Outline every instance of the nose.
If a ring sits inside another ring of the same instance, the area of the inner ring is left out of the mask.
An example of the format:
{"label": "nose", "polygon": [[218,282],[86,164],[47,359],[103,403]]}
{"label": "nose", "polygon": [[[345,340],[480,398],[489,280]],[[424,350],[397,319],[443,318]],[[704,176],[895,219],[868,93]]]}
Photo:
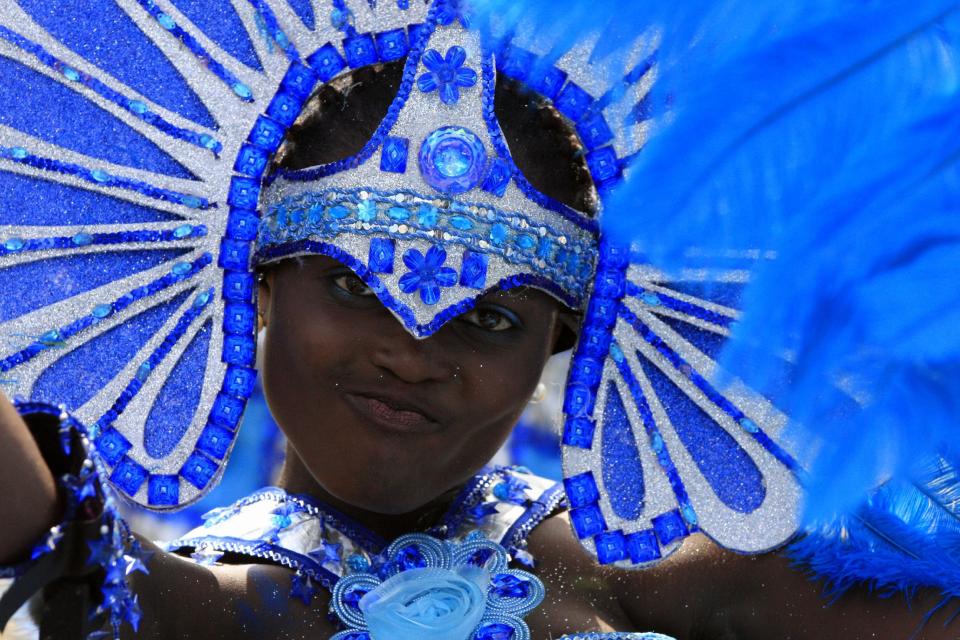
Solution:
{"label": "nose", "polygon": [[391,318],[390,326],[384,326],[377,338],[372,355],[373,364],[383,371],[391,374],[402,381],[412,384],[453,380],[457,377],[457,366],[448,350],[443,348],[442,341],[439,336],[435,334],[425,338],[416,338],[397,319]]}

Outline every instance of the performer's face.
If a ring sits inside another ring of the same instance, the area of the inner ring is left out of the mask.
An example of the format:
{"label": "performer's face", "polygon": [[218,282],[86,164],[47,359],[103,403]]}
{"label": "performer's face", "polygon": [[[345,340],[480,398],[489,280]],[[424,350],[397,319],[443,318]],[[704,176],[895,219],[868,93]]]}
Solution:
{"label": "performer's face", "polygon": [[475,311],[450,321],[428,339],[414,339],[350,270],[331,258],[315,256],[298,261],[288,260],[269,270],[261,288],[260,303],[266,327],[263,366],[264,388],[271,411],[314,479],[332,496],[358,508],[381,513],[405,513],[418,508],[465,481],[493,456],[518,418],[535,387],[560,331],[560,305],[542,292],[528,289],[484,294]]}

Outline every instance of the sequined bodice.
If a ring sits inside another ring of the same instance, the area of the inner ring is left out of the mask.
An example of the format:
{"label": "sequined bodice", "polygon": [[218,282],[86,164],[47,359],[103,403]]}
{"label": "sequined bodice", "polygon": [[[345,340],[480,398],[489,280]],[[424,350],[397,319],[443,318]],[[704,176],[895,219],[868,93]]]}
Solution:
{"label": "sequined bodice", "polygon": [[[206,514],[204,524],[165,546],[168,550],[191,557],[199,563],[214,564],[228,553],[286,566],[296,571],[297,575],[331,588],[341,576],[367,570],[381,561],[379,555],[389,542],[331,507],[306,496],[289,494],[279,488],[267,487],[231,505]],[[563,500],[562,485],[517,468],[499,467],[482,471],[468,482],[448,511],[425,532],[442,539],[459,540],[480,535],[503,546],[514,561],[528,565],[533,562],[526,550],[526,538],[533,529],[560,506]]]}

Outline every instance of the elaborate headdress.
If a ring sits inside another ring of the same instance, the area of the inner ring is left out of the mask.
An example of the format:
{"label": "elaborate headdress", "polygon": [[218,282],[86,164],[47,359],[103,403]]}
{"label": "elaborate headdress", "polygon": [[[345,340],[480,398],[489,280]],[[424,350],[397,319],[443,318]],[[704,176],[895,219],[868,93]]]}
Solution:
{"label": "elaborate headdress", "polygon": [[[767,399],[738,385],[722,395],[709,381],[717,352],[737,315],[735,299],[745,277],[738,268],[670,280],[627,246],[603,237],[597,220],[537,192],[514,165],[492,107],[496,72],[507,74],[545,96],[576,128],[601,199],[613,191],[644,140],[643,99],[654,77],[648,42],[636,41],[625,72],[613,78],[588,64],[590,48],[560,56],[531,29],[473,31],[458,3],[251,1],[177,8],[177,1],[124,0],[91,7],[83,17],[38,1],[11,5],[0,16],[0,70],[11,94],[31,95],[4,104],[0,138],[0,289],[4,338],[0,369],[10,392],[64,404],[91,427],[112,483],[131,500],[155,509],[175,508],[198,498],[214,484],[228,457],[254,377],[255,321],[253,265],[303,253],[326,253],[351,267],[415,336],[426,337],[492,287],[537,286],[585,314],[566,392],[562,438],[567,491],[575,533],[601,562],[633,567],[655,561],[697,530],[738,551],[762,551],[782,543],[794,532],[798,465],[776,438],[786,419]],[[358,155],[329,165],[282,173],[264,185],[267,164],[315,87],[355,68],[406,58],[400,91],[375,135]]]}

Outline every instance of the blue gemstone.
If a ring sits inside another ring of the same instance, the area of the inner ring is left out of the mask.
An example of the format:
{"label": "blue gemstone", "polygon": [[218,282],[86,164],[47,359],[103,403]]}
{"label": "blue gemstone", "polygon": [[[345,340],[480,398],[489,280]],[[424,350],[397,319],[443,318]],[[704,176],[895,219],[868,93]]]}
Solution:
{"label": "blue gemstone", "polygon": [[256,326],[256,315],[255,308],[250,303],[231,303],[226,305],[224,312],[223,326],[226,333],[231,334],[242,335],[253,332]]}
{"label": "blue gemstone", "polygon": [[224,277],[224,284],[223,297],[228,300],[243,302],[249,302],[252,298],[255,281],[253,274],[245,273],[227,273]]}
{"label": "blue gemstone", "polygon": [[91,234],[84,232],[79,232],[72,237],[72,242],[77,246],[85,246],[89,245],[93,243],[93,238]]}
{"label": "blue gemstone", "polygon": [[362,200],[358,205],[358,218],[364,222],[372,222],[377,217],[377,210],[376,203],[370,200]]}
{"label": "blue gemstone", "polygon": [[387,216],[394,220],[399,221],[404,221],[408,220],[410,216],[410,212],[408,209],[401,207],[395,207],[388,208],[387,212]]}
{"label": "blue gemstone", "polygon": [[112,305],[108,303],[96,305],[92,310],[91,313],[95,318],[102,319],[108,317],[113,311]]}
{"label": "blue gemstone", "polygon": [[380,167],[382,171],[397,173],[405,173],[406,171],[409,142],[407,138],[390,136],[387,136],[384,141],[381,153],[381,160]]}
{"label": "blue gemstone", "polygon": [[316,51],[315,53],[308,57],[307,61],[310,65],[317,73],[321,81],[327,82],[346,66],[346,63],[335,47],[332,44],[328,43]]}
{"label": "blue gemstone", "polygon": [[569,82],[563,88],[554,103],[556,108],[563,114],[575,122],[579,121],[593,104],[594,100],[586,91],[573,82]]}
{"label": "blue gemstone", "polygon": [[20,147],[12,147],[10,150],[10,154],[12,158],[17,159],[24,159],[29,155],[27,149]]}
{"label": "blue gemstone", "polygon": [[655,453],[660,454],[664,449],[664,443],[662,437],[659,433],[654,433],[651,439],[651,447]]}
{"label": "blue gemstone", "polygon": [[179,500],[179,480],[178,476],[172,475],[150,475],[148,483],[148,504],[155,506],[173,506],[178,504]]}
{"label": "blue gemstone", "polygon": [[197,296],[194,302],[193,306],[196,308],[201,308],[207,305],[210,301],[212,297],[212,291],[208,290],[201,293]]}
{"label": "blue gemstone", "polygon": [[681,507],[681,512],[685,520],[690,524],[695,526],[698,522],[698,518],[695,512],[691,506],[688,504]]}
{"label": "blue gemstone", "polygon": [[9,238],[4,244],[4,248],[9,251],[13,252],[18,251],[24,248],[25,244],[23,240],[19,238]]}
{"label": "blue gemstone", "polygon": [[254,176],[260,176],[265,169],[268,161],[267,152],[251,144],[244,144],[237,156],[234,166],[234,170],[245,175]]}
{"label": "blue gemstone", "polygon": [[632,563],[636,564],[648,562],[661,557],[661,553],[654,532],[650,529],[649,529],[626,535],[627,551],[628,555]]}
{"label": "blue gemstone", "polygon": [[581,474],[564,479],[564,488],[570,504],[571,508],[577,508],[598,502],[599,500],[599,491],[594,478],[592,472],[588,471]]}
{"label": "blue gemstone", "polygon": [[536,239],[532,236],[527,234],[520,234],[516,239],[516,245],[522,249],[527,250],[531,249],[535,247],[537,243]]}
{"label": "blue gemstone", "polygon": [[74,82],[80,80],[80,73],[76,70],[70,67],[64,67],[63,71],[63,75],[69,80]]}
{"label": "blue gemstone", "polygon": [[216,424],[232,431],[236,429],[244,409],[244,401],[221,393],[217,395],[210,413],[210,420]]}
{"label": "blue gemstone", "polygon": [[388,238],[372,238],[369,249],[369,256],[368,265],[370,270],[375,273],[393,273],[395,252],[395,240]]}
{"label": "blue gemstone", "polygon": [[616,343],[611,343],[610,347],[609,352],[611,356],[616,362],[620,363],[624,361],[624,354],[620,347]]}
{"label": "blue gemstone", "polygon": [[496,245],[500,245],[504,243],[509,234],[509,228],[505,225],[501,223],[496,223],[491,228],[489,236],[491,242]]}
{"label": "blue gemstone", "polygon": [[360,34],[343,40],[343,46],[348,64],[353,68],[360,68],[377,62],[377,53],[375,44],[372,35],[368,34]]}
{"label": "blue gemstone", "polygon": [[93,180],[99,183],[106,183],[111,180],[111,176],[106,172],[98,169],[91,172],[91,176]]}
{"label": "blue gemstone", "polygon": [[306,99],[310,95],[317,80],[316,74],[306,66],[299,62],[293,62],[281,83],[281,87],[289,93],[301,99]]}
{"label": "blue gemstone", "polygon": [[176,24],[172,17],[164,13],[160,13],[155,17],[159,23],[163,28],[168,30],[172,30],[176,28]]}
{"label": "blue gemstone", "polygon": [[350,215],[351,211],[347,207],[340,205],[329,208],[326,213],[332,218],[337,220],[342,219]]}
{"label": "blue gemstone", "polygon": [[191,263],[187,262],[177,262],[172,268],[172,273],[178,276],[183,276],[189,274],[193,268]]}
{"label": "blue gemstone", "polygon": [[417,217],[418,224],[424,227],[432,228],[439,222],[439,212],[435,206],[424,204],[419,206]]}
{"label": "blue gemstone", "polygon": [[564,445],[587,449],[591,449],[596,426],[592,420],[586,417],[568,417],[565,422],[562,441]]}
{"label": "blue gemstone", "polygon": [[252,143],[269,152],[275,151],[281,142],[285,133],[284,127],[265,116],[260,116],[257,120],[251,132],[249,138]]}
{"label": "blue gemstone", "polygon": [[591,504],[580,508],[572,509],[569,513],[572,525],[577,535],[581,540],[599,534],[606,530],[607,526],[599,506],[595,504]]}
{"label": "blue gemstone", "polygon": [[137,370],[136,378],[142,382],[146,380],[149,376],[152,370],[151,366],[148,362],[144,362]]}
{"label": "blue gemstone", "polygon": [[229,364],[245,366],[252,366],[255,361],[255,349],[256,347],[254,338],[250,336],[232,335],[228,335],[224,337],[224,343],[222,357],[223,361]]}
{"label": "blue gemstone", "polygon": [[480,290],[484,289],[486,281],[489,257],[488,254],[465,250],[463,255],[459,285]]}
{"label": "blue gemstone", "polygon": [[196,209],[201,207],[203,203],[199,197],[195,196],[187,195],[183,195],[180,199],[181,204],[190,208]]}
{"label": "blue gemstone", "polygon": [[370,562],[366,557],[360,554],[352,554],[346,558],[346,565],[354,572],[367,572],[370,568]]}
{"label": "blue gemstone", "polygon": [[242,399],[246,399],[252,394],[255,387],[256,377],[256,372],[248,368],[232,366],[228,368],[224,382],[223,391],[232,396]]}
{"label": "blue gemstone", "polygon": [[653,529],[661,545],[667,545],[677,539],[687,536],[689,532],[683,519],[677,509],[651,519],[652,521]]}
{"label": "blue gemstone", "polygon": [[461,216],[454,216],[449,219],[449,224],[455,228],[460,230],[465,231],[469,230],[473,228],[473,222],[469,219],[465,217]]}
{"label": "blue gemstone", "polygon": [[119,487],[129,496],[134,496],[147,478],[149,474],[143,467],[125,455],[116,466],[110,476],[110,480],[115,486]]}
{"label": "blue gemstone", "polygon": [[386,62],[399,59],[405,56],[408,50],[406,34],[404,29],[396,29],[388,31],[382,32],[376,35],[376,40],[377,48],[381,61]]}
{"label": "blue gemstone", "polygon": [[427,565],[426,561],[419,549],[416,545],[408,545],[397,552],[395,560],[403,571],[416,568],[422,568]]}
{"label": "blue gemstone", "polygon": [[476,632],[472,640],[509,640],[515,636],[515,629],[510,625],[500,622],[486,624],[480,627]]}
{"label": "blue gemstone", "polygon": [[219,142],[212,136],[208,134],[201,134],[199,137],[199,141],[203,147],[207,149],[212,150],[216,149],[221,146]]}
{"label": "blue gemstone", "polygon": [[240,82],[236,82],[232,87],[232,89],[237,96],[245,100],[252,98],[252,90],[246,85]]}
{"label": "blue gemstone", "polygon": [[760,430],[759,426],[752,420],[746,417],[738,419],[740,426],[750,433],[758,433]]}
{"label": "blue gemstone", "polygon": [[529,580],[518,577],[512,574],[496,574],[491,580],[491,587],[493,592],[502,597],[524,598],[528,597],[531,591],[531,584]]}
{"label": "blue gemstone", "polygon": [[148,106],[144,103],[140,101],[136,100],[131,100],[128,102],[128,106],[131,111],[137,114],[141,115],[145,114],[148,110]]}
{"label": "blue gemstone", "polygon": [[618,530],[598,534],[594,539],[597,558],[600,564],[609,564],[626,559],[628,555],[626,539],[622,531]]}
{"label": "blue gemstone", "polygon": [[639,297],[645,304],[652,306],[658,306],[661,304],[661,300],[659,296],[654,293],[646,291]]}
{"label": "blue gemstone", "polygon": [[613,134],[603,116],[599,110],[594,113],[586,116],[577,126],[577,130],[588,151],[605,144],[613,139]]}
{"label": "blue gemstone", "polygon": [[439,172],[446,177],[459,177],[464,175],[470,168],[472,158],[466,154],[462,148],[456,147],[447,147],[442,149],[434,155],[434,163]]}
{"label": "blue gemstone", "polygon": [[503,196],[509,183],[511,176],[511,171],[509,165],[503,160],[498,158],[491,162],[486,178],[483,183],[482,188],[486,191],[491,193],[499,197]]}
{"label": "blue gemstone", "polygon": [[177,227],[173,230],[173,236],[178,239],[189,237],[193,232],[193,226],[188,224],[184,224]]}
{"label": "blue gemstone", "polygon": [[195,451],[186,461],[180,471],[180,475],[190,482],[195,487],[202,490],[208,485],[218,469],[218,465],[203,454],[199,452]]}
{"label": "blue gemstone", "polygon": [[96,440],[96,450],[105,461],[114,467],[132,446],[130,442],[122,435],[112,427],[108,427]]}
{"label": "blue gemstone", "polygon": [[589,170],[595,181],[601,186],[617,178],[620,174],[620,166],[614,150],[609,145],[595,150],[587,154],[586,158]]}

